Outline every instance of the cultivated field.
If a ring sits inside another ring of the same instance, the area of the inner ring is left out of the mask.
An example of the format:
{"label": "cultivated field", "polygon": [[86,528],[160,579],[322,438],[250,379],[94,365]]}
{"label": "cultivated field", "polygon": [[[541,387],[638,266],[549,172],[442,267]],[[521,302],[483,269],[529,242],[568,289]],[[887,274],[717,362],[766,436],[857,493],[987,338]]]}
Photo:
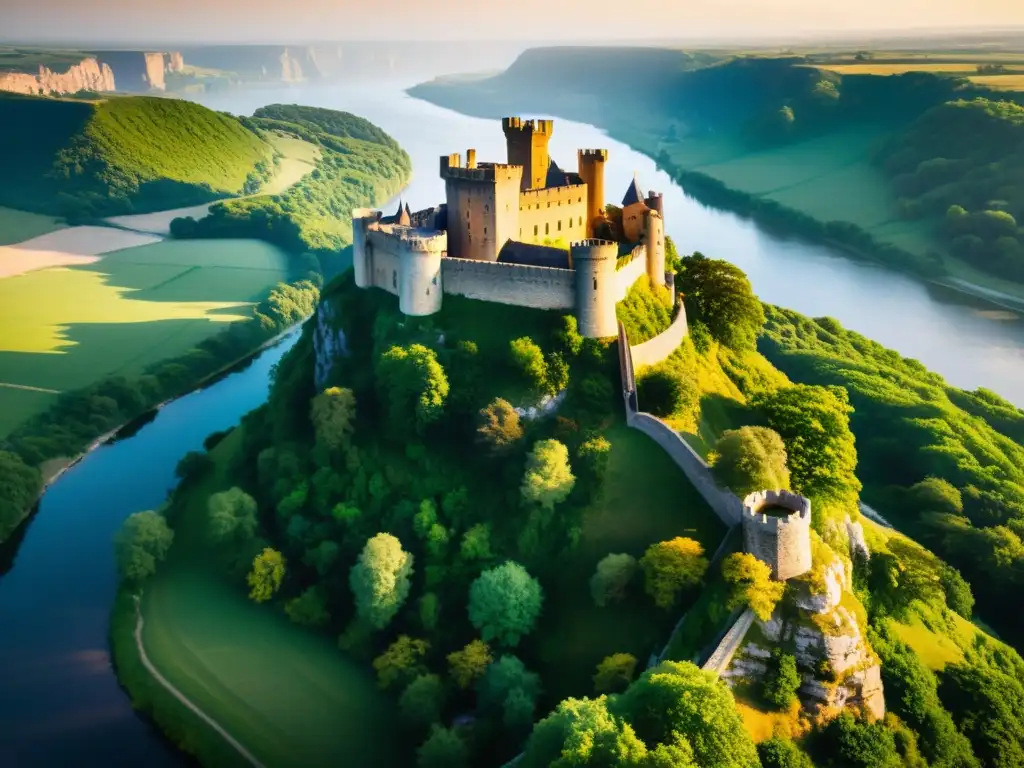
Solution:
{"label": "cultivated field", "polygon": [[[401,764],[401,742],[394,738],[397,714],[388,698],[378,690],[368,669],[342,654],[330,638],[300,628],[286,619],[277,605],[258,605],[249,600],[242,585],[229,584],[214,567],[205,543],[205,501],[209,493],[222,489],[223,481],[215,476],[190,493],[175,520],[176,538],[170,557],[146,589],[142,607],[145,620],[143,643],[152,662],[166,678],[270,768],[290,766],[385,765]],[[220,466],[241,441],[238,429],[213,451]]]}
{"label": "cultivated field", "polygon": [[1017,91],[1024,91],[1024,70],[1020,73],[1016,74],[994,75],[973,76],[969,78],[972,83],[994,90]]}
{"label": "cultivated field", "polygon": [[[814,64],[815,68],[828,70],[844,75],[896,75],[917,72],[948,73],[963,75],[970,73],[977,73],[979,68],[984,62],[923,61],[921,62],[870,62],[847,64]],[[1024,72],[1024,65],[1020,68]]]}
{"label": "cultivated field", "polygon": [[91,264],[99,260],[100,255],[114,251],[153,244],[160,240],[155,236],[105,227],[83,226],[56,230],[13,245],[0,246],[0,279],[10,277],[32,271],[55,267]]}
{"label": "cultivated field", "polygon": [[[191,349],[196,343],[222,329],[226,323],[250,317],[249,304],[260,299],[272,285],[287,278],[286,255],[274,246],[252,240],[220,240],[212,241],[166,241],[110,253],[94,264],[76,267],[44,269],[0,280],[0,383],[62,391],[82,387],[102,377],[117,374],[139,374],[150,365]],[[47,398],[33,397],[27,400],[24,393],[0,385],[0,412],[17,414],[0,423],[0,435],[48,403]],[[115,230],[103,230],[121,235],[136,236]]]}

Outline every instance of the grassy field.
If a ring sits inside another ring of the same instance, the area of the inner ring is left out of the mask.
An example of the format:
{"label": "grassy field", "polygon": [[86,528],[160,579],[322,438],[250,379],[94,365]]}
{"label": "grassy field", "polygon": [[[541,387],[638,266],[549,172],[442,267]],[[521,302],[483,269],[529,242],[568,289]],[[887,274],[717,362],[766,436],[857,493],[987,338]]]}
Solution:
{"label": "grassy field", "polygon": [[904,74],[914,72],[948,73],[962,75],[966,73],[977,73],[979,62],[958,61],[943,61],[935,60],[916,62],[867,62],[847,64],[814,64],[815,68],[832,71],[844,75],[879,75],[883,76]]}
{"label": "grassy field", "polygon": [[612,446],[604,488],[600,499],[586,512],[580,547],[571,563],[565,563],[565,574],[556,593],[548,594],[548,602],[536,632],[525,643],[539,659],[548,697],[554,702],[567,695],[579,695],[592,689],[591,677],[599,660],[615,652],[633,653],[644,667],[651,652],[659,652],[680,612],[659,610],[641,590],[642,577],[637,578],[634,595],[619,604],[599,609],[591,600],[588,583],[598,561],[609,553],[627,553],[639,558],[650,544],[680,536],[692,538],[703,544],[709,558],[719,544],[725,528],[662,448],[644,434],[618,423],[604,434]]}
{"label": "grassy field", "polygon": [[295,184],[312,171],[320,155],[319,147],[309,142],[287,135],[276,133],[270,133],[267,137],[271,145],[283,155],[276,170],[274,177],[261,189],[259,194],[280,194]]}
{"label": "grassy field", "polygon": [[[287,277],[286,257],[279,249],[259,241],[168,241],[115,252],[88,266],[40,270],[0,280],[0,383],[64,390],[74,389],[111,374],[138,374],[149,365],[184,352],[222,328],[224,323],[249,318],[248,305],[262,297],[270,286]],[[0,435],[6,434],[15,423],[46,406],[48,398],[27,396],[21,391],[0,387],[0,412],[7,414],[16,409],[17,417],[0,420]]]}
{"label": "grassy field", "polygon": [[0,246],[19,243],[62,228],[66,226],[62,220],[54,217],[20,211],[8,208],[0,207]]}
{"label": "grassy field", "polygon": [[287,621],[277,606],[253,604],[239,585],[228,584],[213,566],[204,542],[205,502],[207,495],[224,487],[220,469],[242,437],[238,429],[213,451],[219,470],[183,498],[175,518],[176,540],[168,560],[147,589],[143,600],[144,644],[150,659],[167,679],[258,757],[267,767],[402,764],[403,746],[391,737],[395,730],[393,704],[377,689],[370,672],[344,656],[328,638],[302,629]]}
{"label": "grassy field", "polygon": [[993,75],[985,75],[973,76],[969,78],[972,83],[995,90],[1020,91],[1024,91],[1024,73],[1015,73],[1017,74]]}

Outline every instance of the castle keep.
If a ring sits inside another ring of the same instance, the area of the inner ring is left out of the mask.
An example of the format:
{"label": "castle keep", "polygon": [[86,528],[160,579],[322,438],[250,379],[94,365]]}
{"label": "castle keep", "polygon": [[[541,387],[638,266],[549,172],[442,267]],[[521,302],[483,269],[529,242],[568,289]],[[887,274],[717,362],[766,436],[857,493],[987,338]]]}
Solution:
{"label": "castle keep", "polygon": [[774,580],[784,581],[803,574],[812,568],[810,541],[811,504],[809,499],[784,490],[768,490],[750,494],[743,500],[742,527],[745,551],[770,566]]}
{"label": "castle keep", "polygon": [[477,162],[475,149],[467,149],[464,165],[460,153],[440,157],[439,173],[445,182],[446,200],[435,207],[413,213],[402,203],[392,217],[367,209],[353,210],[353,265],[356,285],[362,288],[377,287],[398,296],[401,312],[417,317],[440,311],[444,293],[527,307],[573,311],[582,335],[596,338],[616,335],[615,306],[638,279],[646,275],[654,285],[672,287],[672,276],[666,274],[662,196],[651,191],[645,197],[635,179],[622,199],[622,210],[609,217],[604,200],[604,168],[609,153],[603,149],[579,149],[576,172],[565,171],[550,158],[548,148],[554,121],[510,117],[501,121],[507,143],[507,163]]}

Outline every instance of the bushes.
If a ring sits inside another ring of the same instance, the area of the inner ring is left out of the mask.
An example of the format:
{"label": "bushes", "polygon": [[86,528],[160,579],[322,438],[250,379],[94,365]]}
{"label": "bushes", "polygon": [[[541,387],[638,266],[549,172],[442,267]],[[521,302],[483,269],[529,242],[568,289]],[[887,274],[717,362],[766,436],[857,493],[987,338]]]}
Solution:
{"label": "bushes", "polygon": [[638,402],[643,409],[657,416],[664,417],[685,418],[693,415],[699,405],[699,393],[693,380],[680,374],[669,365],[660,364],[645,371],[636,380]]}
{"label": "bushes", "polygon": [[779,709],[787,709],[797,700],[796,693],[801,684],[801,678],[797,669],[795,657],[776,648],[772,654],[771,664],[763,685],[763,698],[771,705]]}
{"label": "bushes", "polygon": [[668,328],[672,320],[672,309],[668,291],[663,286],[653,286],[646,276],[636,282],[629,290],[626,296],[616,307],[617,318],[623,325],[631,344],[635,345],[655,337]]}

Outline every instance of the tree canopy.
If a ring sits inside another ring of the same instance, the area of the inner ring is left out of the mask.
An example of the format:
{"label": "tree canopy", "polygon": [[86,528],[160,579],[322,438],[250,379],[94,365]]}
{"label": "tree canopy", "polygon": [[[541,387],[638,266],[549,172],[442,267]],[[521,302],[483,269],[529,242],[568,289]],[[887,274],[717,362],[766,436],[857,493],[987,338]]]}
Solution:
{"label": "tree canopy", "polygon": [[210,538],[216,543],[241,543],[254,538],[258,525],[256,500],[237,486],[228,490],[211,495],[207,502],[208,516],[208,530]]}
{"label": "tree canopy", "polygon": [[638,563],[645,575],[645,589],[659,608],[668,609],[672,607],[683,590],[700,583],[708,567],[708,561],[704,556],[703,546],[695,540],[682,537],[677,537],[671,540],[657,543],[650,546]]}
{"label": "tree canopy", "polygon": [[434,351],[420,344],[412,344],[406,347],[394,346],[380,356],[376,368],[379,393],[387,409],[392,427],[400,433],[405,426],[412,422],[420,433],[441,417],[449,391],[448,379]]}
{"label": "tree canopy", "polygon": [[748,278],[739,268],[727,261],[708,258],[696,251],[691,257],[680,259],[681,268],[676,278],[677,289],[683,297],[688,319],[701,321],[707,326],[713,337],[734,350],[752,349],[766,319],[760,302],[754,294]]}
{"label": "tree canopy", "polygon": [[461,650],[450,653],[447,657],[450,673],[453,680],[460,689],[468,689],[481,677],[492,661],[492,657],[488,645],[481,640],[475,638]]}
{"label": "tree canopy", "polygon": [[471,623],[479,630],[485,643],[494,640],[509,647],[517,645],[522,637],[531,632],[540,613],[543,600],[543,594],[539,583],[520,564],[510,561],[482,573],[473,583],[470,590],[468,611]]}
{"label": "tree canopy", "polygon": [[763,427],[746,426],[736,430],[726,430],[715,444],[716,457],[712,469],[716,482],[721,486],[728,488],[741,499],[753,491],[770,490],[789,490],[790,482],[785,446],[781,437],[774,430]]}
{"label": "tree canopy", "polygon": [[501,398],[496,398],[478,413],[477,438],[494,454],[500,454],[508,452],[523,436],[523,430],[519,415],[508,401]]}
{"label": "tree canopy", "polygon": [[618,602],[624,598],[626,589],[636,573],[638,565],[636,559],[629,554],[608,554],[598,563],[596,570],[590,581],[591,596],[597,606],[602,607],[611,602]]}
{"label": "tree canopy", "polygon": [[311,400],[310,415],[318,441],[330,451],[336,451],[348,442],[355,428],[356,404],[354,393],[349,389],[333,387],[325,390]]}
{"label": "tree canopy", "polygon": [[286,564],[285,558],[280,552],[268,547],[255,557],[247,581],[250,588],[250,598],[257,602],[265,602],[269,600],[277,593],[284,579]]}
{"label": "tree canopy", "polygon": [[537,442],[528,456],[521,490],[523,498],[529,503],[537,504],[550,511],[556,504],[565,500],[571,492],[575,484],[575,477],[572,472],[569,462],[568,450],[564,444],[554,439],[545,439]]}
{"label": "tree canopy", "polygon": [[723,577],[730,587],[729,606],[733,608],[741,606],[748,606],[760,620],[767,621],[784,594],[786,583],[774,581],[771,577],[771,568],[753,555],[746,553],[733,553],[722,561],[722,571]]}
{"label": "tree canopy", "polygon": [[349,582],[355,599],[357,614],[374,628],[381,629],[388,625],[408,596],[414,558],[410,553],[404,551],[399,540],[390,534],[379,533],[367,541],[356,564],[351,569]]}
{"label": "tree canopy", "polygon": [[115,556],[121,578],[129,582],[138,583],[153,575],[158,565],[166,556],[173,541],[174,535],[163,516],[153,511],[145,511],[132,514],[124,522],[115,537]]}

